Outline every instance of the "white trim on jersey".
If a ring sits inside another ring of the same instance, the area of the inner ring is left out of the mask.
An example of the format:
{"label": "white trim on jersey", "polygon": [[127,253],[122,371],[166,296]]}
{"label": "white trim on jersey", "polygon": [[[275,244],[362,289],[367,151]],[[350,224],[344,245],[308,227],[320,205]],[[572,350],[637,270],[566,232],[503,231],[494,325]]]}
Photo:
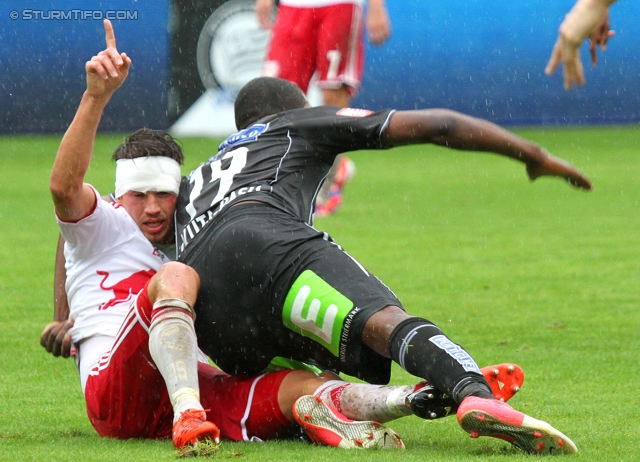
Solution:
{"label": "white trim on jersey", "polygon": [[93,369],[102,361],[104,357],[108,355],[112,348],[115,337],[103,335],[95,335],[82,341],[76,356],[76,364],[80,378],[82,392],[84,393],[88,377],[97,374],[92,374]]}
{"label": "white trim on jersey", "polygon": [[314,214],[315,212],[315,205],[317,197],[325,182],[329,173],[328,171],[327,173],[323,178],[321,182],[318,185],[313,195],[313,196],[310,207],[309,208],[309,214],[307,218],[306,223],[312,226]]}
{"label": "white trim on jersey", "polygon": [[357,89],[360,85],[360,81],[358,77],[358,62],[357,58],[359,54],[358,49],[362,34],[362,28],[363,12],[362,8],[354,8],[350,33],[349,42],[348,61],[345,66],[344,73],[342,79],[344,84]]}
{"label": "white trim on jersey", "polygon": [[246,422],[249,417],[252,405],[255,389],[259,380],[265,375],[263,374],[254,379],[251,386],[248,398],[247,399],[245,411],[240,423],[242,431],[243,439],[245,441],[260,442],[263,441],[254,436],[249,438],[246,427]]}
{"label": "white trim on jersey", "polygon": [[390,123],[390,119],[392,116],[396,111],[395,109],[390,111],[385,120],[385,121],[382,125],[378,136],[379,136],[380,143],[382,144],[382,135],[383,133]]}
{"label": "white trim on jersey", "polygon": [[337,247],[346,255],[362,270],[364,274],[368,277],[370,276],[370,273],[352,256],[347,252],[338,244],[331,239],[330,239],[328,234],[326,233],[322,233],[324,234],[323,238],[329,242],[331,244]]}
{"label": "white trim on jersey", "polygon": [[371,274],[352,256],[341,247],[338,243],[333,240],[327,232],[317,230],[315,227],[307,223],[304,224],[317,232],[321,232],[323,236],[322,238],[326,241],[335,246],[353,261],[363,272],[368,278]]}
{"label": "white trim on jersey", "polygon": [[290,150],[292,145],[292,140],[290,135],[290,131],[287,132],[287,137],[289,141],[289,143],[286,150],[284,154],[280,159],[278,167],[276,169],[275,175],[274,179],[270,182],[270,185],[272,185],[278,181],[279,173],[281,169],[282,164]]}
{"label": "white trim on jersey", "polygon": [[[146,326],[138,319],[137,312],[135,308],[135,304],[132,304],[132,308],[126,316],[116,337],[110,350],[104,353],[92,367],[88,374],[90,376],[98,376],[100,372],[108,368],[114,352],[116,352],[130,331],[134,328],[137,323],[140,323],[146,330]],[[82,354],[82,347],[81,350],[81,355]]]}

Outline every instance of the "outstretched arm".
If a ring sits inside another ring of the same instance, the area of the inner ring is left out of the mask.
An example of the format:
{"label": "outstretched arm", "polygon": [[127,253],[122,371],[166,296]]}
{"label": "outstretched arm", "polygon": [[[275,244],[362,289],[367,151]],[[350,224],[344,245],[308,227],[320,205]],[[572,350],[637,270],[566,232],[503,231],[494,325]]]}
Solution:
{"label": "outstretched arm", "polygon": [[599,45],[604,52],[607,41],[616,33],[609,30],[609,21],[608,8],[615,0],[578,0],[572,9],[567,15],[560,26],[558,37],[545,71],[546,75],[551,75],[562,62],[564,67],[563,72],[565,89],[571,89],[574,82],[581,86],[584,82],[584,73],[579,51],[581,45],[585,39],[590,38],[590,52],[593,65],[597,65],[597,57],[596,50]]}
{"label": "outstretched arm", "polygon": [[496,153],[525,163],[528,176],[532,181],[541,176],[557,176],[563,178],[574,186],[587,190],[593,189],[590,180],[565,161],[552,156],[539,146],[514,134],[490,122],[445,109],[430,109],[413,111],[398,111],[392,115],[390,122],[382,136],[383,144],[387,147],[399,146],[411,144],[430,143],[456,149],[472,151],[482,151]]}
{"label": "outstretched arm", "polygon": [[50,177],[50,187],[57,215],[61,219],[67,221],[79,220],[92,210],[96,200],[95,195],[88,185],[84,184],[84,177],[90,163],[95,136],[103,111],[112,95],[121,85],[127,77],[131,61],[124,53],[119,54],[116,48],[115,36],[110,21],[105,20],[104,25],[107,48],[85,64],[87,83],[87,87],[72,123],[67,130],[61,142]]}

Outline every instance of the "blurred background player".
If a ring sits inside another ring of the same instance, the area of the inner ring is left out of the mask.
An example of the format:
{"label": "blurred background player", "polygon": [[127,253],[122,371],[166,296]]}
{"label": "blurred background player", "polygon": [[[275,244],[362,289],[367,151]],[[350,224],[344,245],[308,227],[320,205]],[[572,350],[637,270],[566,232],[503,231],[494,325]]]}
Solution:
{"label": "blurred background player", "polygon": [[580,56],[579,49],[585,39],[589,38],[591,59],[593,65],[597,65],[597,46],[605,50],[608,39],[615,35],[614,31],[609,30],[609,6],[617,0],[578,0],[560,26],[558,37],[545,71],[548,76],[554,73],[560,63],[564,65],[563,72],[564,86],[567,90],[572,88],[574,82],[579,85],[583,85],[585,81],[583,68]]}
{"label": "blurred background player", "polygon": [[[261,26],[266,29],[272,29],[271,38],[262,75],[282,78],[298,85],[306,95],[314,73],[323,97],[324,104],[348,108],[351,98],[357,93],[362,79],[364,58],[364,14],[365,0],[280,0],[275,23],[271,24],[275,0],[256,0],[256,13]],[[341,204],[343,187],[355,173],[355,164],[347,156],[338,156],[317,195],[315,216],[325,216],[333,214]],[[391,33],[390,23],[384,0],[369,0],[367,5],[366,26],[369,41],[375,45],[382,45]]]}

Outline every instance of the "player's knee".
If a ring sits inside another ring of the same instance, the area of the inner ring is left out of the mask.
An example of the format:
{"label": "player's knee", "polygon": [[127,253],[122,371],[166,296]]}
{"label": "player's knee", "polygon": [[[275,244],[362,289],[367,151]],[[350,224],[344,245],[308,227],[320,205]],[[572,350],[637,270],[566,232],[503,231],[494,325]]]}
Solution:
{"label": "player's knee", "polygon": [[191,267],[183,263],[175,261],[164,263],[156,275],[158,279],[164,280],[165,279],[174,279],[179,278],[191,285],[195,285],[196,289],[199,288],[200,280],[198,273]]}
{"label": "player's knee", "polygon": [[308,395],[312,394],[324,383],[330,380],[335,380],[335,377],[326,376],[323,372],[320,376],[315,372],[303,370],[295,370],[286,375],[281,387],[290,387],[293,389],[297,390],[297,395]]}
{"label": "player's knee", "polygon": [[162,299],[168,299],[173,298],[183,300],[192,307],[195,303],[200,284],[200,279],[197,272],[192,268],[182,263],[176,262],[170,262],[164,264],[151,280],[147,289],[149,298],[152,302]]}

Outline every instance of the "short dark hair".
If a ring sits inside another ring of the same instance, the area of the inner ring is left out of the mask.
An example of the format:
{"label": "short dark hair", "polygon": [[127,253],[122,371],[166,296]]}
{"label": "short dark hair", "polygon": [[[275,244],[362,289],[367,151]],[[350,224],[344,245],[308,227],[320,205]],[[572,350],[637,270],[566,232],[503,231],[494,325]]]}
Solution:
{"label": "short dark hair", "polygon": [[184,163],[184,155],[182,149],[177,140],[165,131],[146,128],[142,128],[134,132],[125,138],[124,142],[116,148],[112,158],[115,161],[122,159],[132,159],[151,156],[162,156],[171,158],[181,165]]}
{"label": "short dark hair", "polygon": [[250,81],[240,90],[234,104],[235,120],[237,129],[242,130],[262,118],[274,114],[288,110],[302,108],[307,104],[306,97],[297,85],[283,79],[270,77],[259,77]]}

